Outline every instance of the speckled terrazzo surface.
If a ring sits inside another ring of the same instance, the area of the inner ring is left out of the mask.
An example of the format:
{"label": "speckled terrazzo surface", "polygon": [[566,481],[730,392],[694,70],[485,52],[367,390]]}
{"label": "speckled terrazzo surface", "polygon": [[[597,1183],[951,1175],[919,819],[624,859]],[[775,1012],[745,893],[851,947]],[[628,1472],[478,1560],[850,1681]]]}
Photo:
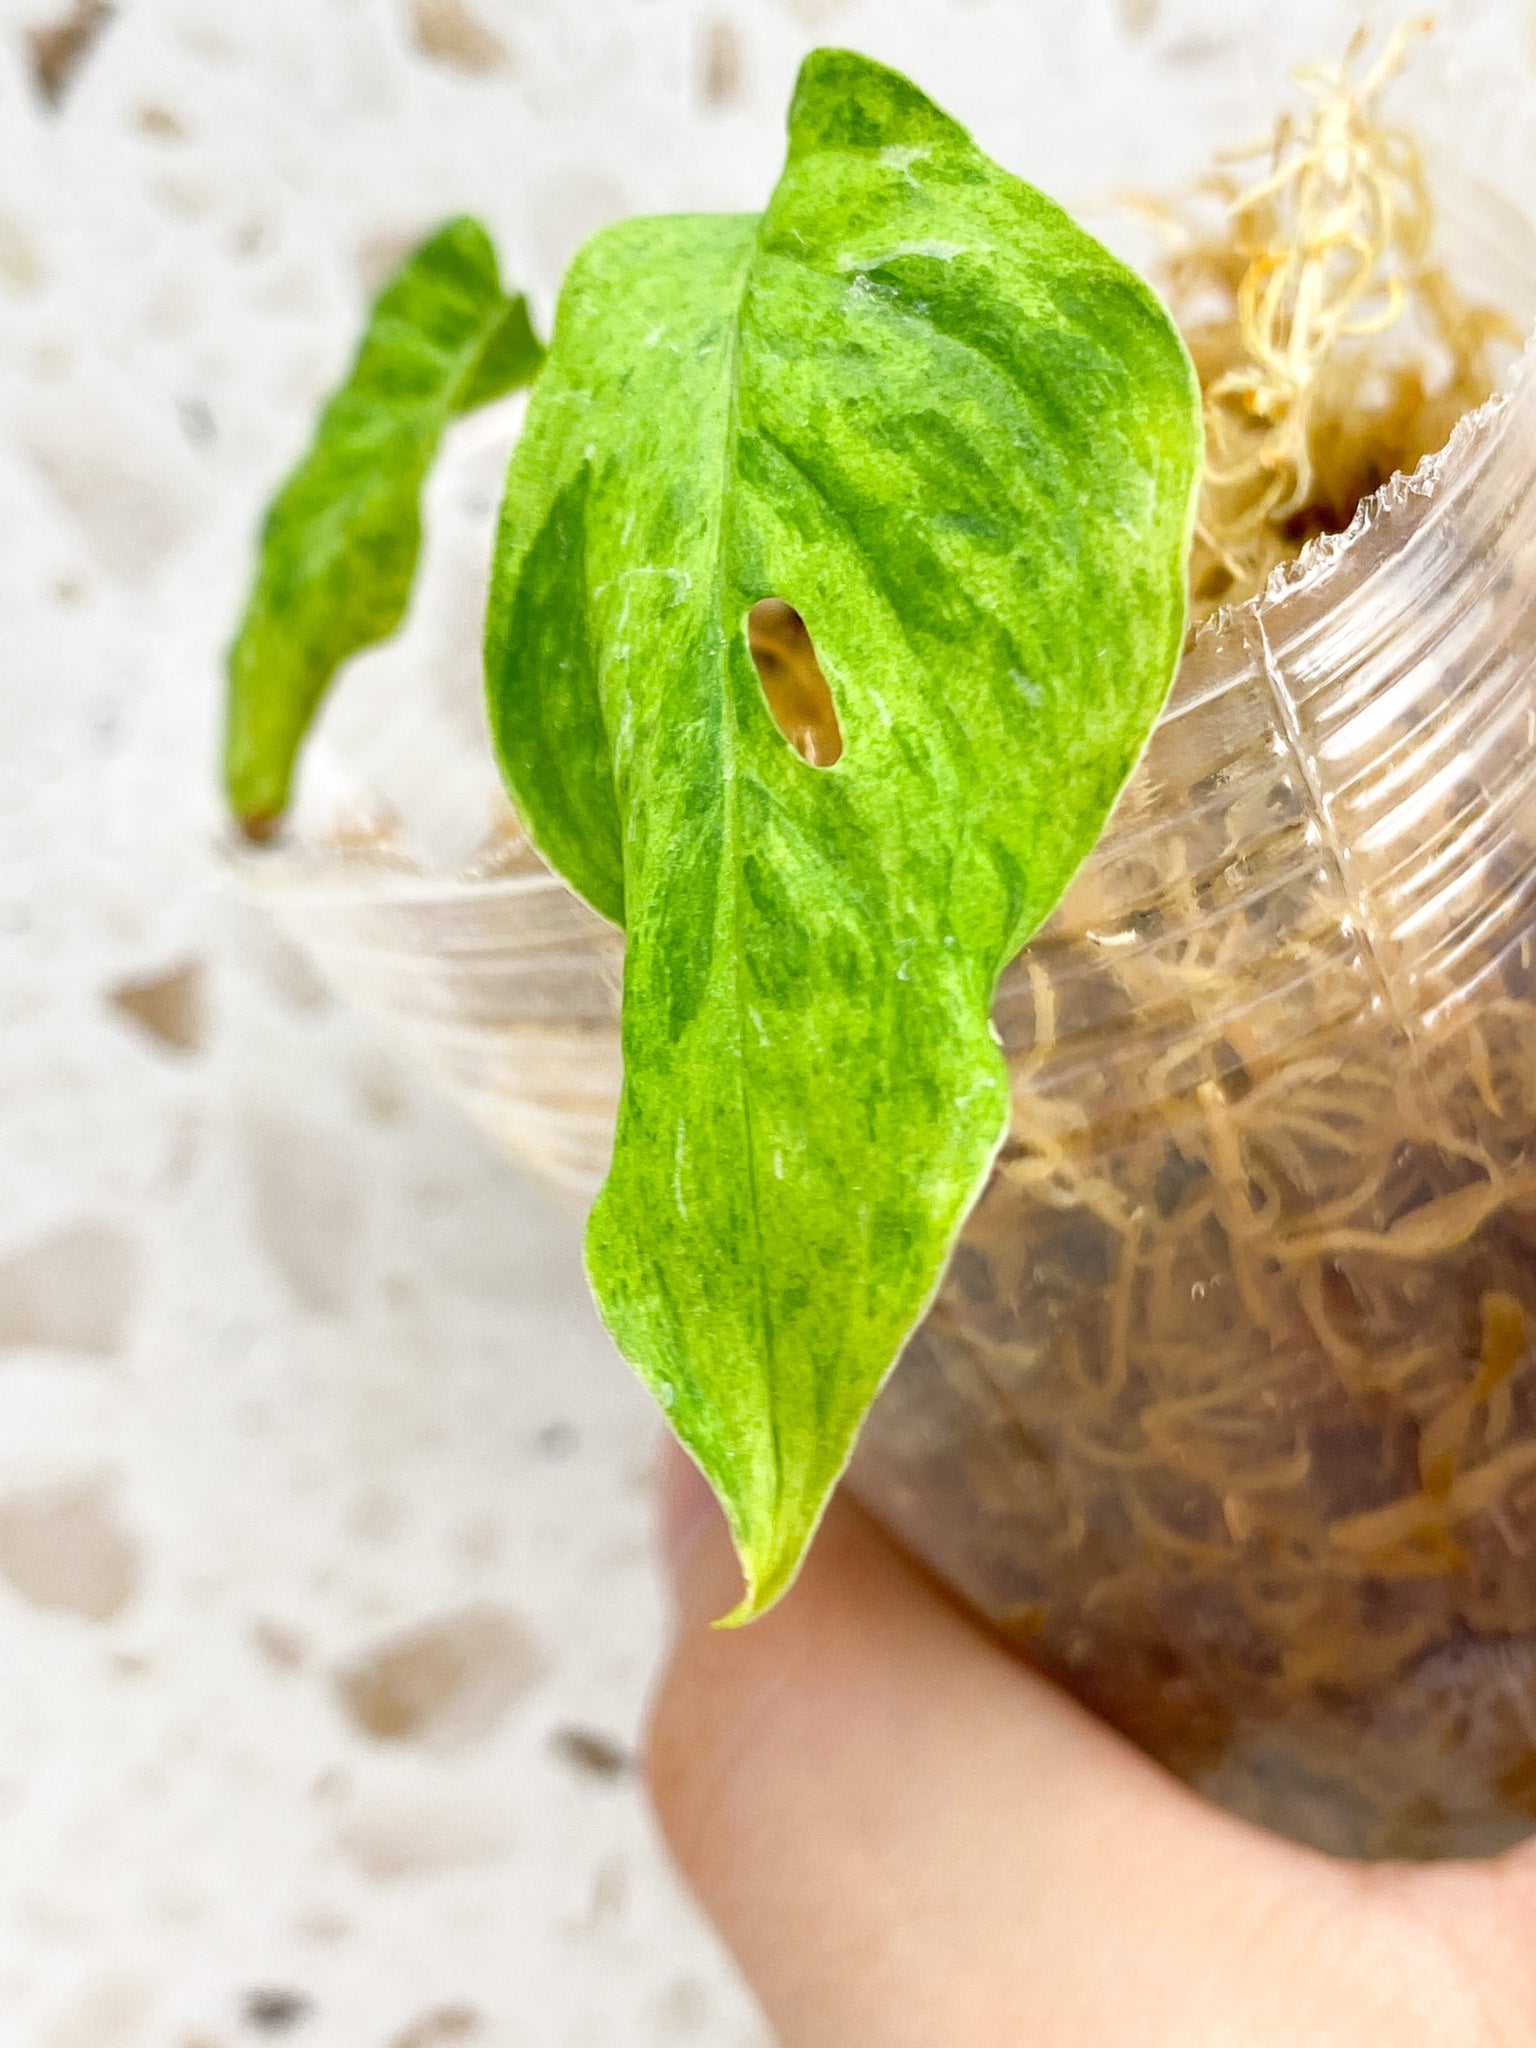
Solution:
{"label": "speckled terrazzo surface", "polygon": [[[0,1642],[0,2041],[22,2048],[447,2048],[746,2048],[765,2039],[748,2001],[664,1868],[629,1765],[663,1618],[646,1542],[653,1422],[585,1305],[576,1220],[489,1151],[219,881],[212,774],[217,656],[239,597],[254,509],[302,440],[313,403],[349,352],[362,295],[407,241],[449,210],[480,210],[546,317],[565,259],[587,230],[627,210],[750,206],[771,182],[794,64],[815,40],[848,41],[913,71],[1005,160],[1074,203],[1179,174],[1260,122],[1290,61],[1337,47],[1359,8],[1173,0],[141,0],[106,8],[0,0]],[[1457,31],[1502,40],[1532,91],[1530,9],[1450,0]],[[425,659],[472,663],[473,633],[440,605]]]}

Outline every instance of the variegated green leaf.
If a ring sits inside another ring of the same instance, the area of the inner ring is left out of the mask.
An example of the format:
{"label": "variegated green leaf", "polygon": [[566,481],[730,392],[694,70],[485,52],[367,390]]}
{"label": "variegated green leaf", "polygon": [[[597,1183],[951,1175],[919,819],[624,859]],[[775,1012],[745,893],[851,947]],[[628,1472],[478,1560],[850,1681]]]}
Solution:
{"label": "variegated green leaf", "polygon": [[255,583],[230,655],[225,775],[229,803],[248,834],[264,837],[285,808],[297,752],[334,672],[351,654],[392,634],[406,610],[420,544],[420,496],[425,478],[449,419],[529,382],[543,359],[522,297],[503,293],[491,242],[479,222],[460,217],[436,232],[413,253],[379,295],[353,369],[322,414],[312,446],[278,493],[264,524]]}
{"label": "variegated green leaf", "polygon": [[[489,619],[488,674],[494,728],[508,783],[539,845],[596,907],[625,925],[624,1090],[612,1171],[589,1222],[588,1267],[602,1313],[724,1500],[747,1575],[745,1617],[789,1584],[873,1397],[927,1303],[1003,1136],[1009,1089],[988,1013],[999,971],[1049,912],[1096,839],[1163,703],[1183,637],[1185,564],[1201,445],[1199,389],[1179,336],[1153,294],[1045,197],[995,165],[909,81],[854,54],[826,50],[809,58],[795,93],[785,174],[763,216],[644,218],[602,231],[576,259],[506,495]],[[844,747],[834,766],[813,767],[780,735],[748,650],[748,610],[771,595],[804,616],[834,698]]]}

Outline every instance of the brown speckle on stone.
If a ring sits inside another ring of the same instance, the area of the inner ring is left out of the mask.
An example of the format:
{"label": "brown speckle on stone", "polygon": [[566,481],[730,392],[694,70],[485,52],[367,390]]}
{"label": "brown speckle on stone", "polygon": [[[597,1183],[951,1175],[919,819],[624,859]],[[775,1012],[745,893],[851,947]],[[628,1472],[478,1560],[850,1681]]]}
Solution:
{"label": "brown speckle on stone", "polygon": [[613,1923],[623,1914],[630,1895],[630,1876],[624,1859],[616,1853],[603,1857],[594,1870],[590,1895],[583,1926],[589,1931],[596,1931]]}
{"label": "brown speckle on stone", "polygon": [[299,1669],[305,1661],[306,1645],[303,1636],[296,1630],[286,1624],[268,1617],[255,1617],[250,1626],[251,1641],[258,1653],[272,1669],[286,1674]]}
{"label": "brown speckle on stone", "polygon": [[673,2041],[701,2034],[710,2019],[710,2002],[707,1988],[696,1979],[680,1975],[662,1992],[653,2009],[664,2039]]}
{"label": "brown speckle on stone", "polygon": [[285,1988],[262,1988],[250,1991],[244,2002],[244,2019],[249,2026],[270,2034],[283,2034],[292,2031],[313,2014],[313,2002],[305,1993]]}
{"label": "brown speckle on stone", "polygon": [[41,253],[31,233],[21,220],[8,213],[0,212],[0,281],[18,293],[32,293],[40,290],[46,281],[47,272]]}
{"label": "brown speckle on stone", "polygon": [[113,1225],[94,1219],[78,1219],[0,1259],[0,1349],[39,1346],[109,1358],[119,1352],[126,1339],[138,1293],[138,1255],[133,1241]]}
{"label": "brown speckle on stone", "polygon": [[62,16],[28,29],[27,36],[34,81],[39,93],[50,106],[59,106],[73,83],[79,68],[111,19],[115,10],[103,0],[79,0]]}
{"label": "brown speckle on stone", "polygon": [[450,2048],[450,2044],[468,2042],[480,2031],[483,2023],[480,2014],[467,2004],[455,2003],[436,2007],[411,2023],[394,2038],[390,2048]]}
{"label": "brown speckle on stone", "polygon": [[177,1053],[190,1053],[200,1050],[206,1037],[206,976],[203,963],[194,957],[167,969],[140,977],[129,977],[109,986],[105,999],[117,1013],[162,1047]]}
{"label": "brown speckle on stone", "polygon": [[733,23],[717,17],[704,25],[701,58],[701,92],[704,103],[711,107],[725,107],[739,100],[742,89],[744,65],[740,33]]}
{"label": "brown speckle on stone", "polygon": [[186,124],[174,110],[156,103],[142,105],[137,112],[134,122],[140,132],[157,140],[178,141],[187,139],[190,132]]}
{"label": "brown speckle on stone", "polygon": [[471,10],[464,0],[413,0],[415,41],[423,54],[471,74],[484,74],[510,68],[512,60],[508,45]]}
{"label": "brown speckle on stone", "polygon": [[381,1128],[397,1124],[406,1116],[408,1108],[408,1084],[395,1061],[374,1047],[366,1047],[359,1055],[353,1069],[353,1087],[360,1111],[369,1122]]}
{"label": "brown speckle on stone", "polygon": [[565,1419],[556,1419],[540,1426],[533,1436],[534,1449],[539,1456],[552,1462],[563,1462],[576,1454],[581,1448],[580,1434],[574,1425]]}
{"label": "brown speckle on stone", "polygon": [[631,1758],[626,1749],[612,1737],[600,1732],[575,1726],[565,1726],[554,1731],[550,1741],[557,1754],[585,1775],[610,1782],[623,1777],[631,1768]]}
{"label": "brown speckle on stone", "polygon": [[336,1680],[340,1700],[355,1724],[379,1741],[464,1746],[486,1738],[546,1669],[544,1655],[524,1623],[509,1610],[484,1602],[430,1619],[386,1639],[343,1669]]}
{"label": "brown speckle on stone", "polygon": [[71,1614],[98,1625],[117,1619],[135,1597],[142,1576],[139,1543],[121,1516],[114,1480],[103,1474],[15,1492],[0,1500],[0,1576],[17,1596],[39,1610]]}
{"label": "brown speckle on stone", "polygon": [[354,1932],[354,1923],[346,1914],[329,1905],[322,1904],[308,1908],[296,1917],[293,1924],[293,1931],[299,1939],[321,1945],[330,1946],[343,1942]]}

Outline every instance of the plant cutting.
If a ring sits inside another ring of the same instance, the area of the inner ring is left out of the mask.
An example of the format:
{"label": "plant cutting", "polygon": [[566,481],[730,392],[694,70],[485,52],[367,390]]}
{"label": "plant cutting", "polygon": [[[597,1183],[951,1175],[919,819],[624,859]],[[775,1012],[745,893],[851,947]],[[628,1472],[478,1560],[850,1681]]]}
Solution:
{"label": "plant cutting", "polygon": [[[404,841],[329,849],[300,828],[252,860],[339,985],[398,1022],[506,1146],[591,1192],[617,1115],[612,1169],[588,1241],[602,1311],[725,1499],[758,1608],[782,1590],[856,1433],[859,1495],[997,1627],[1144,1747],[1224,1802],[1329,1847],[1396,1854],[1495,1847],[1530,1827],[1530,1740],[1501,1675],[1536,1649],[1525,1547],[1536,1525],[1531,1052],[1536,592],[1527,568],[1531,378],[1493,396],[1522,330],[1495,302],[1520,273],[1519,241],[1464,269],[1465,200],[1446,222],[1417,140],[1381,114],[1414,24],[1370,63],[1363,45],[1303,76],[1304,102],[1249,163],[1232,157],[1184,198],[1138,201],[1164,239],[1159,301],[1044,199],[999,171],[905,80],[835,51],[811,60],[795,104],[786,176],[762,217],[621,223],[576,259],[508,479],[486,640],[492,726],[517,812],[462,872],[421,869]],[[234,796],[267,832],[330,661],[373,631],[362,606],[313,661],[233,658],[232,761],[254,731],[267,782]],[[393,500],[407,548],[362,553],[409,567],[425,443],[410,447]],[[443,349],[417,424],[442,432],[468,343]],[[301,587],[309,540],[279,505],[269,537]],[[320,523],[316,562],[346,559],[346,514]],[[613,969],[624,948],[623,1109]]]}
{"label": "plant cutting", "polygon": [[[1099,834],[1163,704],[1184,636],[1185,574],[1201,442],[1199,385],[1178,332],[1150,289],[1038,192],[999,168],[909,81],[857,55],[829,49],[806,61],[790,111],[787,167],[763,215],[644,218],[603,231],[575,258],[506,488],[487,625],[487,682],[498,757],[534,844],[586,900],[625,931],[624,1090],[612,1170],[588,1224],[587,1265],[601,1314],[721,1496],[744,1562],[746,1619],[789,1585],[870,1403],[927,1305],[1006,1131],[1009,1089],[988,1013],[999,973],[1053,907]],[[382,296],[356,368],[268,522],[257,589],[231,658],[229,796],[246,830],[271,830],[307,723],[338,660],[395,625],[409,584],[424,463],[447,417],[539,367],[522,302],[503,298],[482,236],[462,222],[429,241]],[[838,758],[809,762],[776,724],[748,644],[753,607],[773,601],[804,620],[835,712]]]}

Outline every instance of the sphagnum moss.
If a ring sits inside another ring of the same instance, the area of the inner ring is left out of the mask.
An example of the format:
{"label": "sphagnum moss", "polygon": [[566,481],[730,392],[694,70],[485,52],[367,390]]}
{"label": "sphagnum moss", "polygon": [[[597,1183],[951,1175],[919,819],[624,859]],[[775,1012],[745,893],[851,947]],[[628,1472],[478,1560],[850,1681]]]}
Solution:
{"label": "sphagnum moss", "polygon": [[1158,280],[1191,349],[1203,388],[1207,454],[1190,574],[1192,624],[1259,593],[1275,567],[1296,557],[1315,534],[1344,531],[1361,500],[1444,445],[1458,419],[1481,404],[1495,387],[1500,351],[1520,339],[1501,311],[1466,300],[1433,249],[1434,208],[1419,144],[1411,133],[1384,120],[1381,97],[1430,23],[1421,18],[1398,28],[1372,64],[1362,68],[1370,33],[1362,29],[1339,64],[1315,64],[1298,75],[1308,103],[1301,116],[1283,116],[1266,144],[1228,154],[1182,203],[1138,202],[1168,237]]}

